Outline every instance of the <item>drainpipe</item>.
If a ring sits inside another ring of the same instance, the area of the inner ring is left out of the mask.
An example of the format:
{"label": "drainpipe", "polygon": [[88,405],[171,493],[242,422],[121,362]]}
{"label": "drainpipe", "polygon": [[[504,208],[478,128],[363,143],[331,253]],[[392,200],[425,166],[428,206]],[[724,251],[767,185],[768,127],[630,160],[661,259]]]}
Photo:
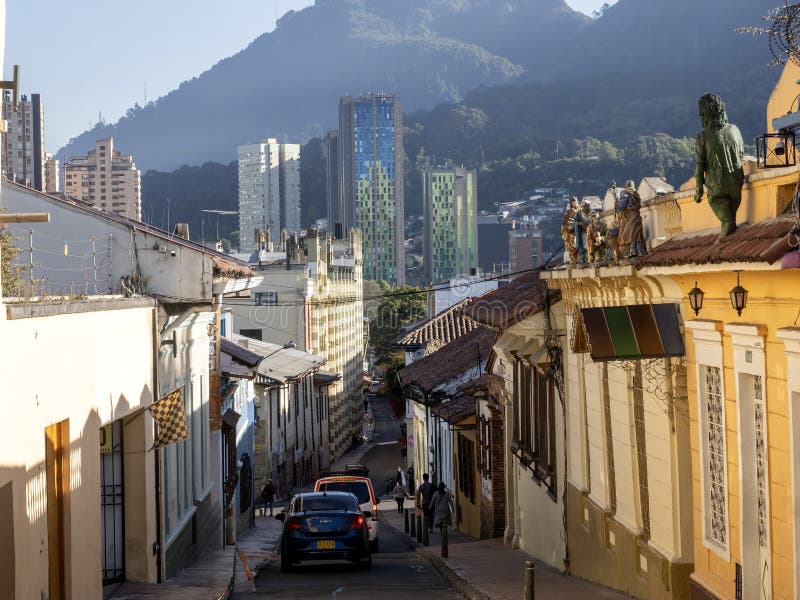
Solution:
{"label": "drainpipe", "polygon": [[[157,574],[157,583],[162,583],[164,579],[163,572],[163,553],[164,537],[162,529],[162,501],[161,462],[162,453],[161,448],[156,448],[154,455],[155,477],[155,495],[156,529],[157,540],[153,544],[153,552],[155,556]],[[160,393],[158,372],[160,351],[160,338],[157,321],[158,307],[153,308],[152,336],[153,342],[153,402],[157,401]]]}

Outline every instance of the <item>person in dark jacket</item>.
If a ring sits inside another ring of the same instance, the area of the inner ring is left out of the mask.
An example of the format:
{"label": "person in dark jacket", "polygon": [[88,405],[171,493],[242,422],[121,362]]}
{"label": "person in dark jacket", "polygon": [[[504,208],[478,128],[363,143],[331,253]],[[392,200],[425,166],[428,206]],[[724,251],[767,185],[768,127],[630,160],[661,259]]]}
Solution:
{"label": "person in dark jacket", "polygon": [[262,514],[266,514],[266,509],[269,508],[270,516],[274,515],[273,514],[273,504],[275,493],[275,487],[273,483],[272,479],[268,479],[265,484],[261,492],[261,497],[263,505]]}
{"label": "person in dark jacket", "polygon": [[430,483],[428,473],[423,473],[423,483],[418,486],[416,493],[416,501],[415,503],[418,509],[421,509],[425,517],[429,531],[433,532],[433,527],[431,511],[429,506],[434,492],[434,486]]}

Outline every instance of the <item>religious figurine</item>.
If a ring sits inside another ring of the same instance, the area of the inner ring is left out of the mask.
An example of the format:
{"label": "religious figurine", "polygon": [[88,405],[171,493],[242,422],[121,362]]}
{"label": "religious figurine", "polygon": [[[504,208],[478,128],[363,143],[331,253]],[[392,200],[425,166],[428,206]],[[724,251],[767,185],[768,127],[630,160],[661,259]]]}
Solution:
{"label": "religious figurine", "polygon": [[588,236],[590,244],[588,258],[590,263],[606,261],[611,259],[611,249],[608,239],[608,229],[605,223],[600,217],[599,212],[592,212],[590,225],[588,230],[589,234]]}
{"label": "religious figurine", "polygon": [[561,229],[561,234],[564,244],[568,262],[574,262],[577,260],[578,252],[575,242],[574,217],[578,210],[578,199],[572,196],[563,214]]}
{"label": "religious figurine", "polygon": [[699,204],[702,200],[705,183],[709,205],[721,224],[720,240],[736,230],[736,213],[741,202],[741,192],[744,179],[744,174],[742,165],[744,149],[743,139],[739,130],[735,125],[728,123],[725,105],[721,98],[715,94],[708,93],[699,98],[699,114],[704,129],[698,133],[696,141],[696,169],[695,173],[696,185],[695,201]]}
{"label": "religious figurine", "polygon": [[615,217],[611,227],[608,230],[607,238],[610,244],[610,254],[609,259],[617,260],[621,259],[620,223]]}
{"label": "religious figurine", "polygon": [[591,216],[590,205],[588,201],[584,201],[581,209],[574,216],[575,243],[578,253],[577,262],[583,264],[587,263],[588,255],[588,229],[591,222]]}
{"label": "religious figurine", "polygon": [[635,188],[634,180],[628,180],[619,196],[615,209],[617,213],[622,213],[624,223],[621,227],[620,232],[621,244],[627,246],[627,251],[624,258],[632,258],[638,256],[643,256],[647,254],[645,244],[642,220],[640,213],[641,199]]}

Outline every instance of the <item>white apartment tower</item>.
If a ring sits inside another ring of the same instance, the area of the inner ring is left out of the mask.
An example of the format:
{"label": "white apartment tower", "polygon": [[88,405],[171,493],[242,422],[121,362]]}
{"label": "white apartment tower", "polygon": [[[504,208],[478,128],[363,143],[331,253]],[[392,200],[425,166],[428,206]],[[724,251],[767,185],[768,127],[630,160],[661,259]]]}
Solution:
{"label": "white apartment tower", "polygon": [[44,127],[43,104],[39,94],[32,94],[29,100],[26,95],[21,96],[17,111],[13,111],[13,101],[9,91],[4,91],[2,98],[2,118],[7,121],[7,132],[2,134],[2,156],[3,174],[8,180],[23,184],[34,189],[51,193],[58,190],[46,188],[46,155],[44,145]]}
{"label": "white apartment tower", "polygon": [[283,228],[289,232],[298,232],[301,226],[300,169],[300,144],[279,144],[275,138],[268,138],[258,143],[238,146],[238,160],[240,243],[240,252],[255,252],[258,248],[255,235],[256,230],[269,230],[271,239],[278,239]]}
{"label": "white apartment tower", "polygon": [[95,150],[89,151],[87,155],[72,157],[64,164],[64,193],[66,197],[80,200],[122,216],[141,221],[141,196],[140,173],[130,155],[125,155],[114,149],[114,140],[110,137],[96,142]]}

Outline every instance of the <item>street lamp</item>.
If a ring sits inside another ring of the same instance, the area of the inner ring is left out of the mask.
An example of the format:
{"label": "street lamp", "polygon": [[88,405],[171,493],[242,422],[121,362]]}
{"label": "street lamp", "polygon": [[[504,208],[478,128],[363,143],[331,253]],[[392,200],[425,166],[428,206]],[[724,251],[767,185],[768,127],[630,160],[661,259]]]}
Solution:
{"label": "street lamp", "polygon": [[703,305],[704,292],[697,286],[697,282],[695,282],[695,287],[691,289],[688,293],[689,302],[691,307],[694,311],[696,316],[698,315]]}
{"label": "street lamp", "polygon": [[737,270],[737,284],[734,288],[730,290],[730,295],[732,307],[736,310],[739,316],[741,316],[743,310],[746,306],[748,291],[740,285],[740,270]]}
{"label": "street lamp", "polygon": [[297,347],[293,340],[286,343],[281,347],[269,354],[263,357],[267,358],[281,351],[281,350],[290,349],[294,349]]}

